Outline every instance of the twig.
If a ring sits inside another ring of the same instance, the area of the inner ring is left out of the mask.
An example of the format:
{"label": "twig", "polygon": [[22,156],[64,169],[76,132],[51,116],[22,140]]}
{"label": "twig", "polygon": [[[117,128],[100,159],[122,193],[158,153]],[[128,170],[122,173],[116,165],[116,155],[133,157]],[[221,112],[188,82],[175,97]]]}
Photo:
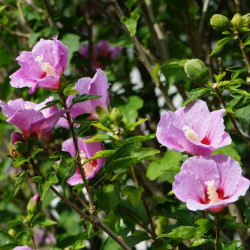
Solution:
{"label": "twig", "polygon": [[[162,83],[157,77],[153,76],[152,71],[152,69],[149,61],[144,51],[142,46],[139,41],[135,35],[131,35],[131,39],[135,46],[140,57],[139,58],[147,70],[152,79],[156,86],[157,87],[158,87],[161,93],[164,98],[166,103],[168,106],[170,110],[175,111],[176,109],[172,102],[171,98],[169,98],[169,97],[165,91],[164,87]],[[108,2],[112,5],[116,12],[116,13],[121,20],[125,16],[123,12],[118,3],[114,0],[108,0]],[[129,30],[128,29],[124,24],[123,26],[126,32],[130,34]]]}
{"label": "twig", "polygon": [[136,218],[124,209],[122,206],[118,205],[119,212],[120,211],[123,213],[129,218],[133,221],[140,227],[150,234],[151,235],[152,235],[152,231],[145,226]]}
{"label": "twig", "polygon": [[244,45],[243,46],[242,42],[241,38],[240,38],[238,33],[235,33],[236,38],[238,42],[240,48],[243,55],[243,57],[248,69],[248,74],[250,74],[250,59],[248,57],[247,53],[246,53]]}
{"label": "twig", "polygon": [[219,220],[221,219],[217,218],[216,219],[216,237],[214,245],[215,243],[215,250],[218,250],[219,236],[220,232],[219,225]]}
{"label": "twig", "polygon": [[[145,208],[147,215],[151,228],[152,232],[151,234],[154,240],[158,237],[157,236],[155,232],[155,228],[150,212],[147,201],[145,199],[143,195],[143,193],[141,197],[141,198]],[[133,178],[137,187],[140,187],[140,185],[135,173],[135,170],[133,166],[130,167]]]}
{"label": "twig", "polygon": [[[97,215],[89,216],[83,212],[74,204],[67,198],[62,195],[52,186],[50,188],[52,192],[53,192],[66,204],[71,208],[77,212],[81,217],[82,218],[88,221],[92,224],[97,226],[107,233],[110,237],[111,237],[126,250],[131,250],[131,248],[124,242],[122,238],[113,233],[100,219]],[[34,163],[35,162],[31,161],[32,166],[37,176],[42,176],[39,171],[34,164]]]}
{"label": "twig", "polygon": [[[250,141],[248,141],[248,140],[242,133],[238,127],[236,122],[232,114],[231,113],[227,113],[227,114],[231,121],[235,131],[247,145],[249,148],[250,146]],[[217,95],[219,100],[221,103],[224,109],[226,109],[226,104],[219,90],[217,89],[215,89]]]}
{"label": "twig", "polygon": [[156,50],[157,50],[162,62],[166,61],[169,57],[166,38],[165,37],[161,28],[157,22],[154,23],[155,19],[155,16],[153,10],[152,1],[150,0],[139,0],[138,2],[142,10],[143,15],[151,33],[153,41],[155,45]]}
{"label": "twig", "polygon": [[200,38],[201,39],[204,26],[204,24],[208,8],[210,0],[204,0],[203,8],[202,11],[202,15],[201,20],[198,31],[198,39],[200,42]]}
{"label": "twig", "polygon": [[22,32],[16,31],[10,30],[10,29],[0,24],[0,28],[4,29],[5,30],[11,34],[16,36],[28,38],[30,35],[31,34],[20,33]]}
{"label": "twig", "polygon": [[48,0],[43,0],[47,11],[48,18],[48,22],[50,26],[52,26],[52,22],[51,15],[52,17],[51,8]]}
{"label": "twig", "polygon": [[83,171],[81,162],[79,149],[78,146],[78,139],[75,133],[73,122],[70,115],[70,112],[67,106],[65,97],[61,95],[60,98],[63,106],[66,111],[66,115],[69,126],[73,141],[75,149],[75,151],[77,155],[77,164],[80,171],[81,176],[86,189],[89,201],[91,214],[92,213],[95,214],[95,206],[93,200],[92,194]]}

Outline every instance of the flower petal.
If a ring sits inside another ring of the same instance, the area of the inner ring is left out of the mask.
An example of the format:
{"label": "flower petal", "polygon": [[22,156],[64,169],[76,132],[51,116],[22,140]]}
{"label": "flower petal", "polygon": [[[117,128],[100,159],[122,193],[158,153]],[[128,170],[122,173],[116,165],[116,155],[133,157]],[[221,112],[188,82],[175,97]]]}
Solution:
{"label": "flower petal", "polygon": [[220,187],[224,192],[224,196],[231,196],[235,191],[238,185],[241,178],[241,175],[242,171],[240,166],[238,162],[227,156],[218,154],[211,158],[215,161],[220,172]]}
{"label": "flower petal", "polygon": [[198,135],[200,140],[202,140],[206,135],[211,123],[211,116],[207,106],[206,102],[205,102],[201,100],[197,100],[189,104],[185,107],[179,109],[175,112],[183,121],[185,125],[186,125],[191,129],[195,131]]}

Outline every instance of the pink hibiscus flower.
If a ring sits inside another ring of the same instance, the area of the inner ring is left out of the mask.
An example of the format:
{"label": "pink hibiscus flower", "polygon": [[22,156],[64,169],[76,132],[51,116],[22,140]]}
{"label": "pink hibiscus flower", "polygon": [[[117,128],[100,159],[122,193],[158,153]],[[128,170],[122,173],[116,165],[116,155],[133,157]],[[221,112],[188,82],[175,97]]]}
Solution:
{"label": "pink hibiscus flower", "polygon": [[186,202],[187,208],[194,211],[199,210],[208,210],[214,212],[220,212],[225,206],[238,200],[239,196],[244,196],[249,187],[249,180],[242,176],[242,172],[239,163],[227,156],[221,155],[216,155],[212,157],[195,156],[188,159],[184,162],[179,173],[175,176],[175,180],[173,184],[173,191],[177,198],[183,202]]}
{"label": "pink hibiscus flower", "polygon": [[66,68],[68,55],[68,48],[61,42],[56,39],[58,38],[53,38],[53,40],[47,40],[41,39],[33,48],[31,52],[23,51],[17,59],[18,63],[21,67],[21,68],[10,76],[11,81],[10,83],[13,87],[17,88],[30,87],[30,94],[34,93],[38,87],[49,89],[58,89],[60,86],[60,78]]}
{"label": "pink hibiscus flower", "polygon": [[[100,158],[89,162],[84,164],[85,161],[90,158],[94,156],[96,152],[97,152],[104,149],[101,142],[97,142],[91,143],[84,142],[84,140],[89,139],[89,137],[87,138],[78,138],[78,145],[80,153],[81,163],[83,164],[82,168],[85,175],[86,179],[90,179],[94,177],[98,172],[104,164],[105,160],[105,158]],[[66,151],[70,153],[73,158],[75,155],[75,149],[74,145],[73,140],[72,138],[65,141],[64,142],[62,146],[62,151]],[[72,186],[76,185],[83,182],[80,172],[79,168],[78,166],[76,172],[73,176],[68,179],[67,183]]]}
{"label": "pink hibiscus flower", "polygon": [[225,128],[223,119],[224,109],[217,110],[212,112],[209,111],[206,102],[198,100],[189,104],[185,107],[180,108],[175,112],[169,111],[162,116],[157,126],[157,133],[156,131],[157,140],[163,145],[173,150],[180,152],[186,152],[193,155],[204,155],[208,156],[215,150],[219,148],[231,144],[231,139],[229,134],[225,132]]}

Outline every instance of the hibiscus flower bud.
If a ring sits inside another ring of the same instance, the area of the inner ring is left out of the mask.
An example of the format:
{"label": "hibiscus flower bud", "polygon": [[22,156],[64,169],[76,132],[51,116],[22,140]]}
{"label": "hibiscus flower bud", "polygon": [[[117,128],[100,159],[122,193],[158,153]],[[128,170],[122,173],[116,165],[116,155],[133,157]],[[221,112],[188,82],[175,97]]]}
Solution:
{"label": "hibiscus flower bud", "polygon": [[119,124],[121,122],[122,116],[122,115],[118,109],[119,108],[114,107],[116,108],[114,108],[111,110],[111,114],[110,117],[112,121],[116,124]]}
{"label": "hibiscus flower bud", "polygon": [[37,210],[40,203],[40,196],[37,194],[33,196],[29,201],[27,205],[27,210],[29,214],[34,214]]}
{"label": "hibiscus flower bud", "polygon": [[222,32],[228,30],[230,27],[230,23],[229,19],[225,16],[220,14],[215,14],[215,16],[214,14],[210,20],[210,23],[213,29],[217,31]]}
{"label": "hibiscus flower bud", "polygon": [[238,13],[236,14],[235,14],[231,21],[231,23],[233,27],[236,31],[240,32],[243,26],[243,21],[242,16]]}
{"label": "hibiscus flower bud", "polygon": [[187,61],[184,66],[185,73],[187,74],[187,75],[193,82],[198,83],[206,84],[208,82],[209,78],[209,73],[208,69],[204,63],[199,59],[190,59],[192,60],[187,60]]}
{"label": "hibiscus flower bud", "polygon": [[25,140],[22,134],[18,132],[14,131],[13,131],[11,135],[11,142],[13,145],[17,142],[25,142]]}

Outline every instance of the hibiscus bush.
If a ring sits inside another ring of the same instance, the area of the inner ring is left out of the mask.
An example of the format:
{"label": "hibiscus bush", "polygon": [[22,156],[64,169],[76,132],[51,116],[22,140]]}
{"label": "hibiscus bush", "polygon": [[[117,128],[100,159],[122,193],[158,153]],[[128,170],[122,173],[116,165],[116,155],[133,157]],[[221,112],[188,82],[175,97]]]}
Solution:
{"label": "hibiscus bush", "polygon": [[6,250],[53,249],[89,249],[93,250],[148,249],[216,249],[250,249],[250,200],[248,192],[250,171],[250,7],[249,1],[149,0],[121,0],[25,1],[2,0],[0,4],[0,127],[1,152],[0,157],[0,212],[0,249]]}

